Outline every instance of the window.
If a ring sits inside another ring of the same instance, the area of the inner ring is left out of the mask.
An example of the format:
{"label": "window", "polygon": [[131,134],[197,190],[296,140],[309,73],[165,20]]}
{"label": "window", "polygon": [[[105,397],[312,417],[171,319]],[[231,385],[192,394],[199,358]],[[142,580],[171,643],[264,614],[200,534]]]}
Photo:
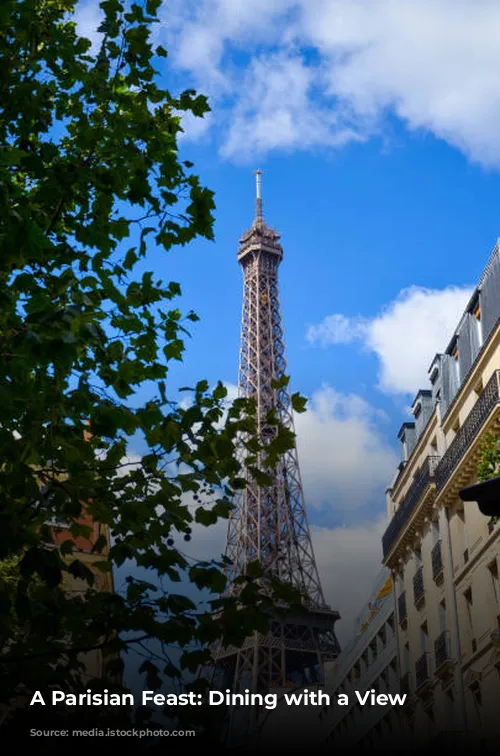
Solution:
{"label": "window", "polygon": [[421,626],[420,631],[421,645],[421,649],[422,653],[426,653],[428,649],[428,631],[427,622],[424,622]]}
{"label": "window", "polygon": [[389,684],[389,669],[387,666],[382,672],[380,676],[381,689],[384,690],[382,691],[388,690]]}
{"label": "window", "polygon": [[456,519],[455,524],[457,544],[457,555],[462,551],[464,564],[469,553],[466,554],[468,544],[467,543],[467,537],[465,517],[465,511],[461,506],[456,511]]}
{"label": "window", "polygon": [[471,640],[472,651],[474,652],[478,646],[474,637],[473,616],[473,599],[471,586],[465,590],[463,594],[465,605],[466,614],[469,632]]}
{"label": "window", "polygon": [[400,594],[404,592],[404,578],[402,573],[398,572],[396,576],[397,587],[398,591],[398,595],[402,595]]}
{"label": "window", "polygon": [[384,626],[383,626],[378,633],[377,637],[380,645],[380,648],[383,649],[386,643],[386,631]]}
{"label": "window", "polygon": [[439,607],[439,619],[441,633],[447,629],[446,624],[446,603],[444,599],[440,602]]}
{"label": "window", "polygon": [[431,526],[432,530],[432,542],[433,546],[435,546],[439,540],[440,534],[439,521],[438,519],[434,519]]}
{"label": "window", "polygon": [[410,670],[410,650],[409,643],[407,642],[404,647],[403,660],[404,669],[405,673],[409,672]]}
{"label": "window", "polygon": [[[499,577],[498,564],[495,558],[488,566],[488,570],[490,577],[490,582],[492,590],[493,597],[495,602],[498,603],[500,596],[500,590]],[[497,609],[495,606],[495,616],[497,613]]]}
{"label": "window", "polygon": [[475,322],[478,341],[479,346],[481,346],[483,341],[482,331],[481,314],[481,309],[479,303],[475,309],[474,314]]}
{"label": "window", "polygon": [[389,630],[390,635],[394,634],[395,625],[394,622],[395,622],[394,617],[394,613],[392,613],[387,620],[387,626]]}
{"label": "window", "polygon": [[460,383],[460,374],[459,355],[459,351],[457,346],[454,351],[452,356],[454,363],[454,373],[456,386],[458,387]]}
{"label": "window", "polygon": [[452,726],[454,718],[454,696],[453,692],[450,688],[446,693],[444,699],[446,715],[448,725]]}
{"label": "window", "polygon": [[470,687],[474,702],[478,710],[479,710],[482,704],[482,697],[481,690],[479,682],[474,682]]}

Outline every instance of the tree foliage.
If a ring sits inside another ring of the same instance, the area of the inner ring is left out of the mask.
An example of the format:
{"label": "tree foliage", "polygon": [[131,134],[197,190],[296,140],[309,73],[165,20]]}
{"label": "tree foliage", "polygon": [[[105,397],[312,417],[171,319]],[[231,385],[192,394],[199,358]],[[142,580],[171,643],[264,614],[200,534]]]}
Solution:
{"label": "tree foliage", "polygon": [[[130,575],[124,594],[93,590],[94,574],[73,552],[70,539],[60,544],[48,523],[54,516],[66,522],[74,540],[90,535],[85,513],[112,530],[110,553],[103,537],[93,546],[103,573],[130,560],[177,584],[187,575],[193,585],[218,592],[226,586],[221,563],[192,564],[183,554],[178,541],[190,537],[193,522],[208,526],[229,515],[232,492],[245,482],[235,455],[236,440],[245,432],[252,450],[251,466],[262,460],[255,439],[255,414],[251,402],[238,400],[226,409],[226,391],[221,383],[212,389],[202,379],[190,391],[190,402],[179,404],[169,380],[170,363],[182,360],[187,326],[198,318],[193,312],[183,314],[175,302],[182,292],[178,282],[163,282],[147,267],[147,252],[153,245],[167,252],[198,237],[213,238],[213,195],[179,156],[177,143],[184,113],[201,117],[209,110],[205,98],[190,90],[175,96],[161,82],[166,50],[154,44],[152,32],[161,0],[102,1],[97,49],[77,32],[76,0],[4,0],[0,5],[0,578],[0,701],[14,719],[21,714],[12,701],[33,690],[59,686],[68,692],[81,688],[81,653],[104,648],[114,673],[121,670],[120,653],[155,638],[163,650],[176,645],[185,650],[178,664],[169,659],[167,650],[161,666],[149,657],[141,668],[151,689],[206,660],[206,655],[192,652],[220,637],[237,643],[260,622],[267,603],[251,578],[237,600],[253,607],[248,614],[238,611],[228,598],[218,601],[219,615],[205,613],[180,591],[163,591]],[[293,440],[278,428],[274,441],[266,449],[266,465],[271,468]],[[88,586],[83,593],[71,594],[63,589],[68,576]],[[129,463],[140,441],[148,450]]]}
{"label": "tree foliage", "polygon": [[[481,451],[480,459],[477,470],[478,481],[483,482],[499,475],[500,475],[500,438],[490,432],[485,438]],[[493,517],[491,522],[496,523],[499,517]]]}

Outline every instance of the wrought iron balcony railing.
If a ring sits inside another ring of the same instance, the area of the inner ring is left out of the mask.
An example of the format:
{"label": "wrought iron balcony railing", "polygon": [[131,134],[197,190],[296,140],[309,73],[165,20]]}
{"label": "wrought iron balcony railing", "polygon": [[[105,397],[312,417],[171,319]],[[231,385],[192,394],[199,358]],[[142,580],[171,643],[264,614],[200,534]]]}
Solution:
{"label": "wrought iron balcony railing", "polygon": [[423,576],[423,568],[421,565],[416,572],[413,578],[413,583],[414,601],[415,605],[419,605],[425,596]]}
{"label": "wrought iron balcony railing", "polygon": [[445,630],[437,637],[434,644],[435,658],[435,668],[436,672],[440,671],[444,665],[451,661],[451,649],[449,632]]}
{"label": "wrought iron balcony railing", "polygon": [[443,570],[442,551],[441,540],[438,540],[434,546],[431,553],[432,571],[432,575],[434,580],[438,580],[442,574]]}
{"label": "wrought iron balcony railing", "polygon": [[384,557],[388,554],[394,543],[410,519],[424,492],[433,479],[435,469],[437,468],[439,461],[439,457],[435,456],[428,456],[419,472],[410,486],[401,504],[396,511],[383,536],[382,541]]}
{"label": "wrought iron balcony railing", "polygon": [[430,668],[429,659],[430,655],[427,651],[420,656],[415,665],[416,685],[417,690],[430,680]]}
{"label": "wrought iron balcony railing", "polygon": [[406,592],[404,591],[398,596],[398,617],[400,625],[404,623],[407,619],[406,596]]}
{"label": "wrought iron balcony railing", "polygon": [[496,370],[492,375],[468,416],[439,463],[435,472],[436,487],[439,492],[445,485],[455,470],[465,454],[475,440],[492,410],[500,399],[500,370]]}

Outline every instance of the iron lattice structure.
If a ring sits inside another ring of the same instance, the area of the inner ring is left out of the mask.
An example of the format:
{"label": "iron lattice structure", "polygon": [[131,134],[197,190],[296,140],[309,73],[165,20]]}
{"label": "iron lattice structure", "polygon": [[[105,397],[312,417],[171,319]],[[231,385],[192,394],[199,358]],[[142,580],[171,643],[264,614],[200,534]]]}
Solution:
{"label": "iron lattice structure", "polygon": [[[340,615],[326,605],[317,568],[307,519],[297,453],[294,447],[284,455],[272,473],[273,483],[268,487],[262,487],[248,474],[246,488],[238,495],[228,528],[226,555],[229,561],[229,592],[235,591],[232,580],[245,572],[249,562],[259,561],[266,576],[271,574],[292,585],[301,593],[304,611],[273,617],[268,634],[255,633],[246,640],[242,648],[225,648],[220,646],[215,650],[216,668],[224,673],[219,679],[217,687],[230,687],[233,693],[246,689],[256,692],[321,681],[324,661],[336,659],[340,649],[333,628]],[[238,259],[243,271],[244,287],[239,376],[239,394],[256,400],[258,433],[264,446],[277,433],[276,426],[265,421],[273,410],[282,425],[294,432],[294,421],[290,394],[287,385],[275,386],[286,374],[285,346],[279,298],[278,269],[283,257],[280,235],[264,223],[260,187],[260,171],[257,171],[256,216],[250,229],[240,240]]]}

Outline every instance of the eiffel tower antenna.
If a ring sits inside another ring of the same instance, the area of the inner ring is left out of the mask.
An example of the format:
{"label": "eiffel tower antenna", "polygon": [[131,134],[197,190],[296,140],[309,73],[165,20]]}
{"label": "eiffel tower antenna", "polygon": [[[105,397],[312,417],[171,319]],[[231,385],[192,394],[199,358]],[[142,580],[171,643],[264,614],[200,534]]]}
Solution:
{"label": "eiffel tower antenna", "polygon": [[[230,594],[238,591],[233,582],[254,561],[260,562],[265,574],[275,576],[301,592],[303,611],[273,617],[268,635],[257,633],[246,639],[242,649],[218,647],[215,654],[216,666],[223,674],[219,676],[219,684],[236,692],[244,689],[262,693],[276,688],[320,682],[323,678],[325,661],[335,659],[340,651],[334,628],[340,614],[326,605],[315,559],[307,517],[296,447],[284,454],[272,473],[272,484],[261,487],[248,473],[246,488],[238,494],[228,526],[226,555],[230,563],[228,574]],[[278,268],[284,256],[279,234],[265,224],[262,213],[261,174],[259,169],[256,173],[256,215],[251,228],[240,239],[238,260],[243,272],[243,298],[239,374],[239,394],[243,397],[253,397],[257,405],[257,427],[261,443],[267,444],[277,431],[266,419],[272,410],[285,428],[295,432],[292,404],[288,387],[283,379],[287,374],[284,335],[279,301]]]}
{"label": "eiffel tower antenna", "polygon": [[256,219],[263,219],[262,207],[261,186],[261,182],[262,170],[255,170],[256,182]]}

